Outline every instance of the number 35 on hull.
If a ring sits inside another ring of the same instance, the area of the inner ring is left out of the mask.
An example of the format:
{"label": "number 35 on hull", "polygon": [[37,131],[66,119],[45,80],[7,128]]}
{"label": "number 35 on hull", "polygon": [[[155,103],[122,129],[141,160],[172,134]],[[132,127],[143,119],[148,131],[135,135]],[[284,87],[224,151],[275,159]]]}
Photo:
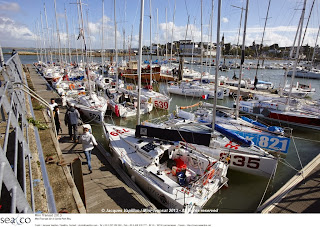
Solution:
{"label": "number 35 on hull", "polygon": [[220,153],[220,157],[221,161],[223,159],[228,160],[229,165],[230,164],[229,168],[235,170],[251,174],[268,177],[272,174],[277,164],[277,160],[276,158],[266,157],[248,154],[244,154],[235,152],[230,152],[230,154],[221,152],[223,153]]}

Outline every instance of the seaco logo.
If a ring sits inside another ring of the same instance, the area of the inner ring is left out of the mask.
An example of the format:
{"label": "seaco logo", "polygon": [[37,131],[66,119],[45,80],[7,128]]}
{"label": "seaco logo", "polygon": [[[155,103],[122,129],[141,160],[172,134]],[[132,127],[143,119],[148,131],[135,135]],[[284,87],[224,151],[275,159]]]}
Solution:
{"label": "seaco logo", "polygon": [[0,217],[0,224],[10,224],[17,225],[30,224],[31,222],[31,218],[27,217]]}

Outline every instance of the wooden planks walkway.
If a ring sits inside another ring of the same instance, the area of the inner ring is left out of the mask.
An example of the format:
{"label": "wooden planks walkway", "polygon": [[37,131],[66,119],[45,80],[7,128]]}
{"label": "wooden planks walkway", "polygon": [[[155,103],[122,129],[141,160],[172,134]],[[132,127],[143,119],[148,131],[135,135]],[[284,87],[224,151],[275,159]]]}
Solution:
{"label": "wooden planks walkway", "polygon": [[296,175],[283,186],[280,190],[267,200],[262,206],[258,207],[257,212],[266,213],[320,213],[320,154],[316,157]]}
{"label": "wooden planks walkway", "polygon": [[[112,166],[112,159],[102,147],[98,145],[99,149],[94,149],[92,153],[92,174],[89,173],[84,153],[82,151],[82,145],[74,142],[69,139],[68,130],[64,123],[64,116],[67,108],[59,106],[60,108],[60,117],[62,132],[59,142],[59,147],[62,153],[62,157],[65,163],[71,163],[75,159],[79,158],[81,160],[86,201],[86,212],[91,213],[116,212],[120,212],[124,209],[141,209],[155,210],[155,207],[123,171],[118,166]],[[35,69],[32,65],[28,65],[31,77],[32,80],[37,93],[44,99],[49,102],[51,98],[56,98],[57,103],[61,104],[61,101],[57,93],[48,89],[47,83],[40,75],[36,73]],[[82,133],[81,127],[78,127],[78,133]]]}

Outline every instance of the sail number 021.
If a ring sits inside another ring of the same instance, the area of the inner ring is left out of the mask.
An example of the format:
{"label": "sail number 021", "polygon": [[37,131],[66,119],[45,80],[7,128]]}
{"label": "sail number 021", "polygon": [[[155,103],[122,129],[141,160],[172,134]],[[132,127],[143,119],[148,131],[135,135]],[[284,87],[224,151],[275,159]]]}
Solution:
{"label": "sail number 021", "polygon": [[[258,169],[260,165],[260,159],[258,158],[254,158],[250,157],[246,158],[245,156],[237,155],[230,155],[230,164],[234,166],[244,167],[245,166],[252,169]],[[223,157],[228,155],[225,153],[220,153],[220,157],[222,158]]]}

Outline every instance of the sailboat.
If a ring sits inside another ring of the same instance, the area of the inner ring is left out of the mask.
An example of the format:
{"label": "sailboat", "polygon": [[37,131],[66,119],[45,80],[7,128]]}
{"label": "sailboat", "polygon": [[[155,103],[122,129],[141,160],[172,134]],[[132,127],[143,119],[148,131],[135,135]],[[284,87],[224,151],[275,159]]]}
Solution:
{"label": "sailboat", "polygon": [[[98,95],[92,91],[92,86],[90,78],[90,71],[88,63],[86,63],[84,73],[88,79],[89,94],[83,93],[79,93],[74,96],[69,96],[65,99],[68,105],[74,104],[75,108],[77,108],[79,111],[81,113],[91,120],[98,122],[103,122],[106,110],[107,110],[108,104],[107,100],[103,97]],[[87,59],[87,51],[85,39],[85,35],[83,23],[82,12],[82,5],[81,0],[79,0],[80,13],[81,17],[81,27],[79,37],[83,38],[85,48],[86,52],[86,61]]]}
{"label": "sailboat", "polygon": [[[167,208],[173,209],[177,212],[192,211],[196,211],[200,209],[204,206],[214,193],[218,191],[222,186],[226,185],[228,180],[226,176],[228,168],[227,161],[220,161],[212,158],[198,151],[193,146],[189,141],[184,143],[178,142],[172,142],[171,135],[179,136],[179,132],[175,130],[171,131],[170,130],[156,129],[147,128],[140,125],[140,115],[141,73],[142,51],[142,44],[144,0],[141,0],[141,6],[140,19],[139,42],[138,93],[138,109],[136,130],[107,124],[103,125],[105,135],[109,140],[110,149],[117,158],[118,162],[125,166],[129,175],[140,187],[161,204]],[[192,140],[193,143],[206,142],[194,133],[193,134],[197,139]],[[150,133],[157,133],[157,136],[148,135]],[[182,132],[183,136],[187,137],[186,133]],[[162,138],[154,138],[157,137],[166,136]],[[210,136],[205,138],[210,139]]]}
{"label": "sailboat", "polygon": [[[320,106],[318,102],[314,102],[306,100],[292,98],[293,80],[295,75],[301,42],[301,39],[303,23],[304,18],[306,1],[304,1],[304,5],[300,19],[299,24],[296,35],[297,36],[299,32],[298,42],[294,65],[293,66],[293,73],[289,91],[288,97],[273,98],[269,97],[259,96],[255,96],[254,100],[246,101],[241,101],[240,104],[237,98],[237,100],[240,105],[240,110],[247,113],[260,117],[279,122],[294,125],[305,127],[313,129],[320,130]],[[296,39],[294,42],[290,55],[291,56],[293,51]]]}
{"label": "sailboat", "polygon": [[[253,143],[251,138],[245,138],[238,134],[234,133],[230,127],[230,124],[237,122],[239,126],[239,120],[230,117],[224,118],[217,117],[218,113],[216,102],[217,104],[216,90],[218,85],[217,80],[219,78],[215,78],[215,90],[213,110],[202,114],[207,114],[206,118],[200,119],[202,124],[199,124],[194,114],[178,109],[176,111],[176,117],[171,118],[170,120],[159,125],[152,125],[146,121],[145,124],[148,127],[155,127],[177,129],[175,128],[185,131],[201,133],[205,135],[212,133],[212,140],[208,146],[199,145],[195,145],[196,149],[201,151],[210,156],[217,158],[227,156],[230,158],[230,167],[243,172],[267,177],[273,174],[277,164],[277,158],[270,154]],[[219,40],[220,33],[217,31],[217,49],[216,62],[219,62],[220,45]],[[216,75],[218,75],[219,66],[216,66]],[[211,128],[205,126],[211,122],[212,124]],[[286,145],[284,150],[288,150],[288,144]],[[208,116],[212,116],[210,120],[208,120]],[[220,127],[219,123],[223,125],[225,127]],[[219,23],[218,25],[218,31],[220,31]],[[261,134],[263,130],[258,130]],[[245,42],[245,37],[242,41]],[[247,17],[247,10],[246,12],[246,19]],[[258,131],[256,127],[254,130]],[[248,0],[247,2],[247,8],[248,6]],[[195,105],[191,106],[192,107],[197,106]]]}

